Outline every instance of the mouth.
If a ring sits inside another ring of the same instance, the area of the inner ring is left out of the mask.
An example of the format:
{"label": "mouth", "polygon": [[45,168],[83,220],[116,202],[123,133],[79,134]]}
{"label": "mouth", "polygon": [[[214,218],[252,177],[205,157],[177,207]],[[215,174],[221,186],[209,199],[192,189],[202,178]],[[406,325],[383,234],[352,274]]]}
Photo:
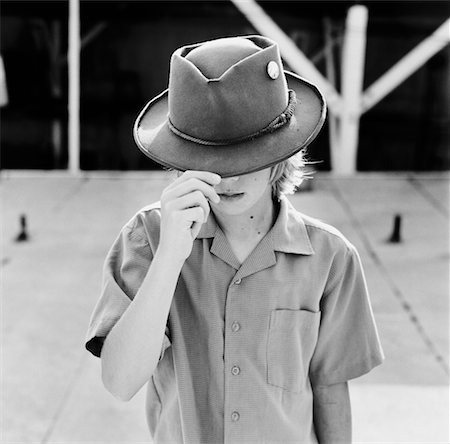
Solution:
{"label": "mouth", "polygon": [[241,192],[243,193],[225,192],[227,193],[218,193],[220,197],[221,200],[226,201],[236,201],[240,199],[244,196],[245,193]]}

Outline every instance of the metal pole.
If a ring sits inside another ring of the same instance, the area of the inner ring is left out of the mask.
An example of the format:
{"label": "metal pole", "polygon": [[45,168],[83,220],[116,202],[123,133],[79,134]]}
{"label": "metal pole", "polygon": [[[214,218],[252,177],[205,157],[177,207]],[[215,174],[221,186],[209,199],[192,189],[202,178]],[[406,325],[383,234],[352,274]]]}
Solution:
{"label": "metal pole", "polygon": [[424,40],[392,67],[369,87],[364,93],[362,100],[361,112],[364,113],[374,106],[431,58],[435,54],[447,45],[450,41],[450,19],[448,19],[431,35]]}
{"label": "metal pole", "polygon": [[[52,98],[58,103],[62,96],[61,75],[59,56],[61,45],[61,23],[57,20],[53,20],[51,27],[51,44],[50,48],[51,54],[51,78]],[[60,168],[61,164],[62,128],[63,121],[58,114],[57,116],[52,118],[52,141],[54,160],[54,168]]]}
{"label": "metal pole", "polygon": [[[325,57],[327,78],[333,86],[336,86],[336,73],[334,59],[334,49],[332,35],[332,25],[330,17],[325,17],[323,21],[325,38]],[[338,117],[332,114],[328,117],[329,129],[329,140],[331,159],[335,157],[335,153],[339,152],[339,134]]]}
{"label": "metal pole", "polygon": [[6,75],[3,60],[1,54],[0,57],[0,107],[2,107],[8,105],[9,100],[8,98],[8,94],[6,80]]}
{"label": "metal pole", "polygon": [[80,28],[79,5],[79,0],[69,0],[69,47],[68,51],[69,55],[68,61],[69,75],[69,102],[68,106],[69,116],[69,126],[68,130],[69,136],[69,169],[70,173],[76,175],[80,170],[80,78]]}
{"label": "metal pole", "polygon": [[340,131],[339,152],[332,152],[332,159],[333,171],[339,174],[352,174],[356,171],[360,110],[360,103],[363,83],[366,43],[366,32],[368,16],[368,12],[366,7],[361,5],[355,5],[350,8],[347,15],[342,62],[342,93],[343,103],[340,126]]}
{"label": "metal pole", "polygon": [[341,100],[333,85],[325,78],[287,35],[266,13],[254,0],[231,0],[236,7],[247,19],[254,27],[259,32],[275,41],[279,44],[281,55],[295,72],[317,85],[326,98],[329,109],[333,114],[338,115]]}

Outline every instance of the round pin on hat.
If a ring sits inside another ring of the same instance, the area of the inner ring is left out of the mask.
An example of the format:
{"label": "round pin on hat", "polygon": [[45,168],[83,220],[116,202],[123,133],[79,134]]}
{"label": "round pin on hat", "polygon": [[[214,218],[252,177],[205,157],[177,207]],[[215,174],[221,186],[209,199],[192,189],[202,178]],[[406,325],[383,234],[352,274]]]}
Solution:
{"label": "round pin on hat", "polygon": [[267,72],[270,78],[274,80],[278,78],[280,73],[280,70],[278,64],[274,61],[270,61],[267,66]]}

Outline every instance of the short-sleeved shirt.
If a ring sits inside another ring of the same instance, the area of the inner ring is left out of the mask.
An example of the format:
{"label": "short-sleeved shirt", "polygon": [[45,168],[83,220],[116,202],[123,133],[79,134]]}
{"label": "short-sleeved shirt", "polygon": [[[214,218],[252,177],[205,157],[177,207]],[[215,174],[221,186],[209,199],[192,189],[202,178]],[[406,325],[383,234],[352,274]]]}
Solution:
{"label": "short-sleeved shirt", "polygon": [[[327,385],[344,382],[364,374],[382,362],[383,357],[359,257],[353,245],[335,228],[297,212],[286,198],[282,196],[275,224],[241,265],[237,259],[212,213],[194,241],[192,252],[184,264],[173,297],[159,363],[147,386],[147,420],[154,443],[317,443],[313,420],[313,384]],[[161,207],[155,204],[139,211],[123,229],[111,249],[105,262],[103,292],[93,313],[87,337],[86,348],[98,357],[105,337],[132,301],[146,274],[158,245]]]}

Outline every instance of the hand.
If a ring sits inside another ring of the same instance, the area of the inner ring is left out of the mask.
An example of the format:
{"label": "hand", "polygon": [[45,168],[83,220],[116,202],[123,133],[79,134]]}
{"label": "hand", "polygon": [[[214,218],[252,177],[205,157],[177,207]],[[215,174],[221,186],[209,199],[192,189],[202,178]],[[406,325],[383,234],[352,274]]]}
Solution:
{"label": "hand", "polygon": [[218,203],[220,198],[212,186],[220,183],[222,177],[213,173],[202,171],[186,171],[167,187],[163,191],[161,197],[161,228],[159,248],[168,253],[174,258],[184,262],[191,253],[194,240],[198,234],[202,225],[207,219],[210,211],[209,200]]}

